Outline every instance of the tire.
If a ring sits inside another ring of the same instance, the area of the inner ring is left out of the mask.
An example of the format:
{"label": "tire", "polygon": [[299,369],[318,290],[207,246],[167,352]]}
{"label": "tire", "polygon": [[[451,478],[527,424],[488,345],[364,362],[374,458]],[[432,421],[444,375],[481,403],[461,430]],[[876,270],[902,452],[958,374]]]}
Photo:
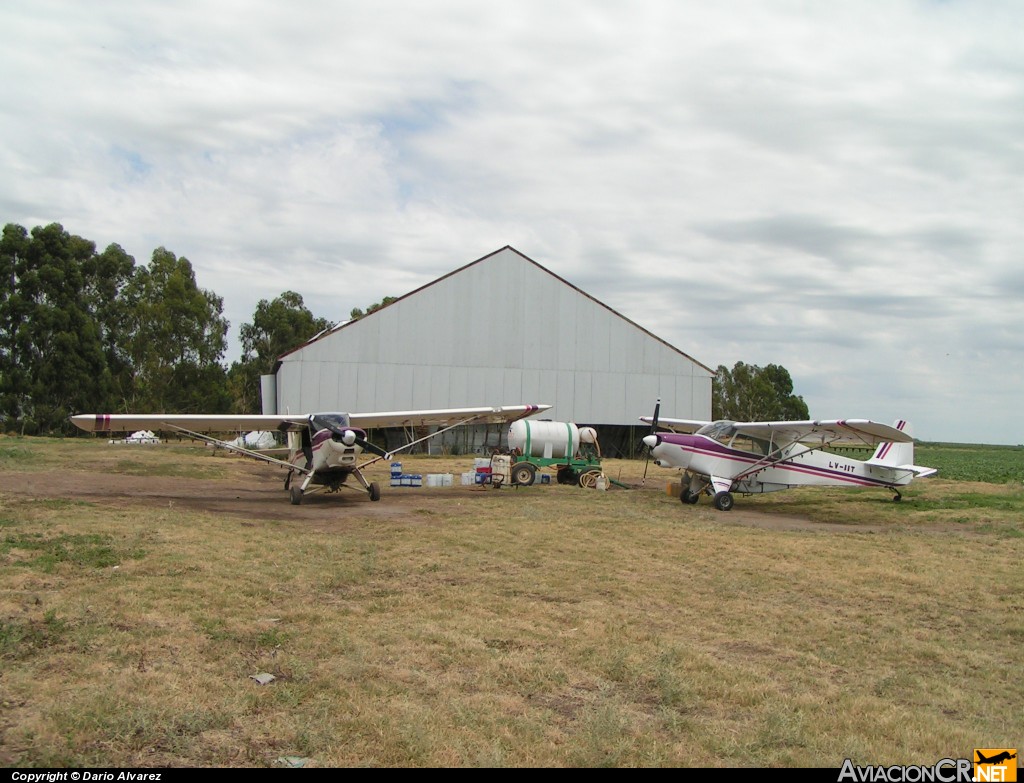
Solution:
{"label": "tire", "polygon": [[732,509],[734,504],[734,498],[730,492],[725,491],[723,492],[718,492],[714,497],[714,504],[716,508],[721,511],[728,511]]}
{"label": "tire", "polygon": [[292,505],[300,505],[302,500],[303,493],[302,489],[298,486],[292,486],[290,490],[290,500]]}
{"label": "tire", "polygon": [[376,482],[372,482],[369,486],[369,494],[370,500],[375,502],[380,500],[381,496],[381,492],[379,484]]}
{"label": "tire", "polygon": [[579,476],[578,481],[580,487],[591,489],[596,489],[597,481],[601,474],[600,471],[591,469],[583,471]]}
{"label": "tire", "polygon": [[570,467],[563,467],[557,471],[556,478],[558,484],[573,484],[577,483],[577,473]]}
{"label": "tire", "polygon": [[688,505],[697,504],[699,499],[699,494],[692,493],[688,488],[684,488],[680,495],[681,502]]}
{"label": "tire", "polygon": [[536,469],[534,465],[528,462],[520,462],[512,466],[511,473],[511,480],[513,485],[530,486],[534,484],[536,476]]}

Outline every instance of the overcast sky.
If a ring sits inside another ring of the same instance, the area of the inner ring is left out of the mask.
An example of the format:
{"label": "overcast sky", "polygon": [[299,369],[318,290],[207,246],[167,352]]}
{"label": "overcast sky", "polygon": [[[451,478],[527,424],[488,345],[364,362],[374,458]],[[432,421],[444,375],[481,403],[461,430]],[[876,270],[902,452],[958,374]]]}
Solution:
{"label": "overcast sky", "polygon": [[103,247],[116,241],[142,265],[161,246],[192,261],[199,285],[222,296],[233,339],[226,362],[239,358],[238,331],[261,300],[295,289],[315,315],[342,321],[351,309],[405,293],[508,244],[711,368],[738,362],[785,365],[815,418],[909,419],[922,440],[1024,444],[1024,4],[1018,0],[874,0],[838,2],[663,0],[523,0],[502,4],[448,0],[420,2],[7,0],[0,5],[0,222],[33,227],[56,222]]}

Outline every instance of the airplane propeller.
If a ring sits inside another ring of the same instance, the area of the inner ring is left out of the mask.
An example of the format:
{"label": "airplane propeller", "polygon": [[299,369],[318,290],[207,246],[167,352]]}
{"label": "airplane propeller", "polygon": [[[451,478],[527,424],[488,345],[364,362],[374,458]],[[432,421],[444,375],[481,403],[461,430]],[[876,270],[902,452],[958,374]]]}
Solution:
{"label": "airplane propeller", "polygon": [[[650,431],[649,435],[655,435],[657,430],[660,408],[660,398],[657,398]],[[645,460],[645,467],[641,486],[645,486],[647,471],[652,447],[648,447],[647,456]]]}
{"label": "airplane propeller", "polygon": [[384,459],[391,459],[391,453],[363,438],[356,436],[354,439],[354,443],[358,445],[364,450],[374,454]]}

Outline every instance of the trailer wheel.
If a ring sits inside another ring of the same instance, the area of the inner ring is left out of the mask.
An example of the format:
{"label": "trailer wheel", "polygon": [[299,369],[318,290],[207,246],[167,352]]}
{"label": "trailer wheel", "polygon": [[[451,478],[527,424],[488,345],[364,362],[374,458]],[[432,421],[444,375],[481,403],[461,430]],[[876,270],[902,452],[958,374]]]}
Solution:
{"label": "trailer wheel", "polygon": [[557,483],[562,484],[573,484],[577,483],[577,475],[574,469],[570,467],[563,467],[558,470],[556,476]]}
{"label": "trailer wheel", "polygon": [[514,485],[530,486],[535,483],[536,469],[534,465],[528,462],[520,462],[512,466],[511,473],[511,478]]}

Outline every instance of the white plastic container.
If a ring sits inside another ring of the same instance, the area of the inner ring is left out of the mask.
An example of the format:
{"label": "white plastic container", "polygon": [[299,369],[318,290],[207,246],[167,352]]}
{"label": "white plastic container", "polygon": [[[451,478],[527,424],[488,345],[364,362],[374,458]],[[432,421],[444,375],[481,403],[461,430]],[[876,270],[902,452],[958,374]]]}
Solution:
{"label": "white plastic container", "polygon": [[506,484],[511,484],[511,457],[508,455],[496,455],[491,458],[492,482],[499,480],[496,477],[500,476],[501,483]]}
{"label": "white plastic container", "polygon": [[525,456],[549,459],[554,458],[574,458],[580,447],[580,431],[576,424],[569,422],[543,421],[533,421],[522,419],[511,423],[508,433],[508,444],[510,449],[518,449]]}

